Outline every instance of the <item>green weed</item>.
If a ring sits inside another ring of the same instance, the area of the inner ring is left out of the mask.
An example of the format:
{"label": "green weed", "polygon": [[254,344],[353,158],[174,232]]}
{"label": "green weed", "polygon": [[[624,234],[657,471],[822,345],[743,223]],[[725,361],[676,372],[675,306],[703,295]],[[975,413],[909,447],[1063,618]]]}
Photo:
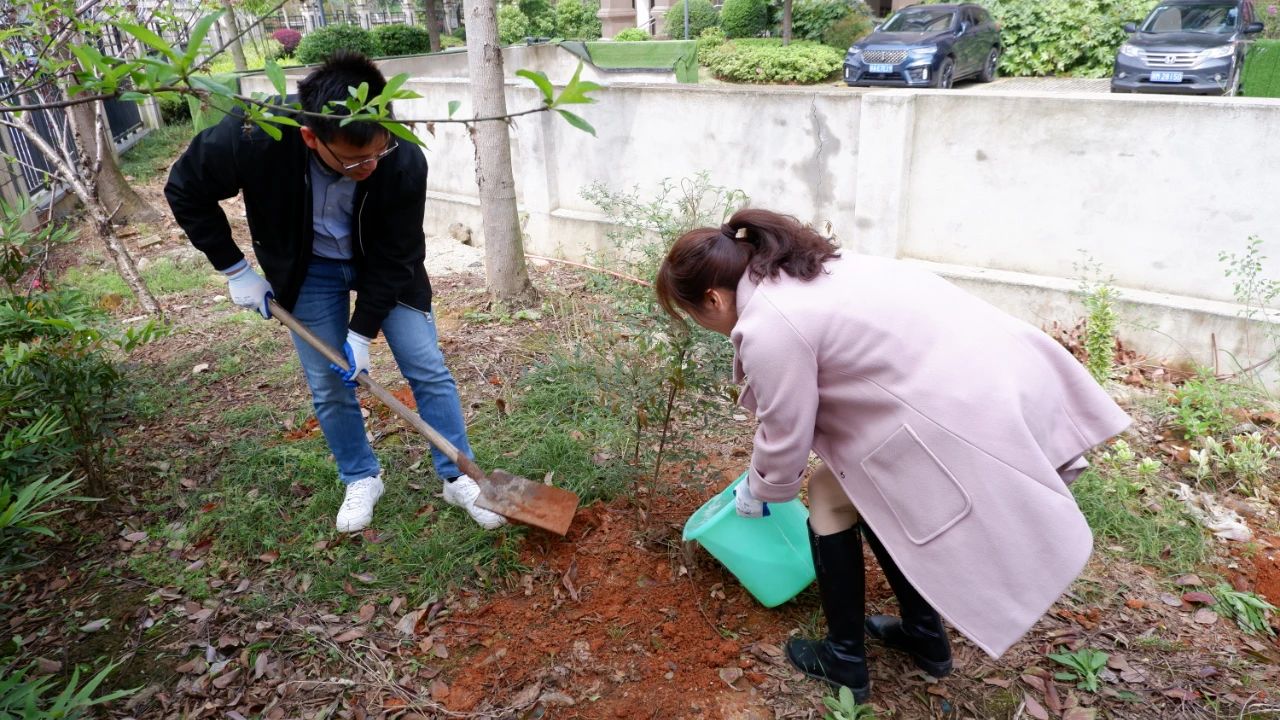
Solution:
{"label": "green weed", "polygon": [[1116,458],[1115,453],[1132,453],[1122,441],[1117,441],[1118,450],[1103,456],[1070,487],[1077,501],[1095,535],[1121,547],[1120,554],[1140,563],[1171,573],[1184,571],[1201,563],[1207,555],[1207,545],[1203,531],[1173,505],[1153,500],[1147,490],[1154,476],[1151,462],[1125,462]]}
{"label": "green weed", "polygon": [[1103,652],[1087,648],[1082,648],[1072,653],[1062,652],[1048,655],[1049,659],[1053,660],[1067,667],[1069,671],[1055,673],[1054,678],[1060,680],[1077,682],[1077,688],[1092,692],[1097,692],[1099,688],[1099,679],[1098,674],[1106,665],[1109,655]]}
{"label": "green weed", "polygon": [[823,702],[828,711],[824,716],[824,720],[874,720],[876,716],[874,708],[867,705],[859,705],[856,701],[851,690],[847,687],[841,686],[836,697],[823,696]]}
{"label": "green weed", "polygon": [[1267,619],[1270,614],[1277,612],[1277,608],[1253,592],[1241,592],[1224,583],[1214,587],[1213,593],[1218,602],[1213,607],[1226,618],[1233,619],[1242,630],[1251,635],[1275,635]]}

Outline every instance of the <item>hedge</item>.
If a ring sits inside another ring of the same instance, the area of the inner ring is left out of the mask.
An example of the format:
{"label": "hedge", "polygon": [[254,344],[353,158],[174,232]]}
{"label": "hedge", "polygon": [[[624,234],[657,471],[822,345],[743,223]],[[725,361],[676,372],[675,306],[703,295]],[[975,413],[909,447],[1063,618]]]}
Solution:
{"label": "hedge", "polygon": [[298,46],[296,57],[303,64],[323,63],[333,52],[342,49],[357,51],[374,58],[381,53],[372,33],[357,26],[338,24],[317,28],[304,36]]}
{"label": "hedge", "polygon": [[1265,97],[1280,98],[1280,40],[1257,40],[1251,46],[1246,57],[1242,78],[1243,94],[1252,97]]}
{"label": "hedge", "polygon": [[[710,27],[718,26],[720,21],[719,12],[708,0],[689,0],[689,39],[696,39],[701,35],[702,31]],[[667,36],[672,39],[684,39],[684,14],[685,0],[676,0],[670,7],[664,17],[664,30]]]}
{"label": "hedge", "polygon": [[717,78],[731,82],[760,83],[812,84],[824,81],[838,73],[843,63],[844,52],[828,46],[807,41],[795,41],[784,47],[779,39],[728,41],[713,49],[707,49],[703,55],[710,70]]}
{"label": "hedge", "polygon": [[[720,26],[729,38],[750,38],[760,36],[767,28],[767,3],[763,0],[724,0],[720,14]],[[681,33],[683,30],[683,19],[681,15]]]}

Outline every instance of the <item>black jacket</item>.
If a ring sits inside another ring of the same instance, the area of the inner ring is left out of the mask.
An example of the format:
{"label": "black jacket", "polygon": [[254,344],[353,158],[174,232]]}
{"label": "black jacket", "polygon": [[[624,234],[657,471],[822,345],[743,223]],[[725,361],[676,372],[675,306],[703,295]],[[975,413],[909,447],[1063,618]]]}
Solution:
{"label": "black jacket", "polygon": [[[175,217],[195,247],[203,251],[216,269],[226,269],[244,257],[232,238],[229,223],[218,202],[242,192],[255,255],[279,303],[292,311],[312,257],[313,229],[309,150],[296,127],[282,127],[283,138],[277,142],[251,123],[246,124],[238,111],[198,134],[172,168],[164,192]],[[370,177],[356,185],[352,226],[353,262],[357,267],[356,302],[349,328],[362,335],[375,338],[385,317],[398,302],[425,312],[431,308],[431,287],[424,268],[425,242],[423,227],[427,173],[426,159],[418,147],[403,141],[396,150],[380,161]]]}

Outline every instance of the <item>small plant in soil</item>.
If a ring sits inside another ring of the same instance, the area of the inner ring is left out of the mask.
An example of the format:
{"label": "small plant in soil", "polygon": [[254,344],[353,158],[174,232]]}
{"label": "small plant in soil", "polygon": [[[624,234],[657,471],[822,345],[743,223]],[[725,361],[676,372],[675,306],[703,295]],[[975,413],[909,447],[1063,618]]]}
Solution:
{"label": "small plant in soil", "polygon": [[1055,673],[1054,678],[1059,680],[1076,682],[1078,688],[1090,692],[1097,692],[1099,688],[1099,672],[1105,668],[1109,654],[1088,648],[1082,648],[1072,653],[1063,652],[1047,655],[1050,659],[1066,667],[1068,671]]}
{"label": "small plant in soil", "polygon": [[1212,591],[1217,600],[1215,607],[1220,614],[1230,619],[1234,619],[1239,627],[1245,632],[1252,635],[1276,635],[1268,620],[1268,616],[1278,611],[1276,607],[1260,597],[1256,593],[1238,591],[1226,584],[1220,584]]}
{"label": "small plant in soil", "polygon": [[1079,288],[1086,311],[1086,326],[1084,346],[1087,353],[1085,364],[1091,375],[1101,384],[1109,379],[1113,370],[1116,341],[1117,314],[1115,308],[1116,292],[1112,284],[1113,278],[1102,278],[1101,265],[1086,255],[1084,260],[1076,265],[1076,271],[1082,275]]}
{"label": "small plant in soil", "polygon": [[827,696],[823,698],[823,702],[829,711],[824,715],[824,720],[874,720],[876,716],[874,709],[868,705],[859,705],[854,698],[853,694],[848,687],[841,686],[836,697]]}

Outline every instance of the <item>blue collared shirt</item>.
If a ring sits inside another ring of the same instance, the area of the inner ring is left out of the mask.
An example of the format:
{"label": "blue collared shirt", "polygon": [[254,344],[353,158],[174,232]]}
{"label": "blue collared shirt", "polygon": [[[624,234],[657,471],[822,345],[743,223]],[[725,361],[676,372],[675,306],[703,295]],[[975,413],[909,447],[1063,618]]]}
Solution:
{"label": "blue collared shirt", "polygon": [[318,256],[332,259],[347,260],[352,258],[352,222],[356,182],[350,178],[336,173],[324,166],[316,155],[310,157],[310,173],[313,197],[313,222],[314,230],[313,253]]}

